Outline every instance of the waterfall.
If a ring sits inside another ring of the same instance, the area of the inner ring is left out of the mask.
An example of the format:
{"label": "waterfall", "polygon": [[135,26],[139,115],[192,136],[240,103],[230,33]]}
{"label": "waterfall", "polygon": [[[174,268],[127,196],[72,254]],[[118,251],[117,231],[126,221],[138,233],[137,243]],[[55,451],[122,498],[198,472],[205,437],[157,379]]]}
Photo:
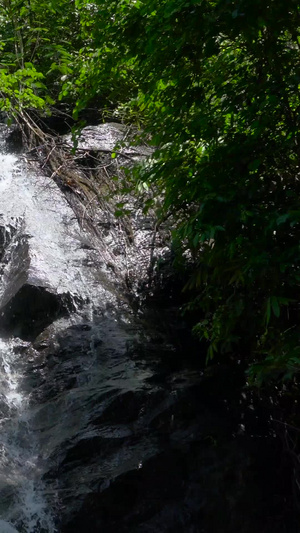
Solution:
{"label": "waterfall", "polygon": [[[0,533],[43,533],[56,533],[56,529],[44,496],[45,488],[41,478],[41,462],[37,435],[31,428],[30,390],[26,389],[24,382],[27,361],[17,348],[19,339],[2,340],[0,342],[0,377],[1,381],[0,414],[1,435],[0,442]],[[9,281],[11,256],[16,252],[11,229],[14,223],[18,222],[22,231],[25,225],[19,222],[26,217],[36,200],[33,189],[34,185],[16,156],[3,152],[3,139],[0,157],[0,211],[3,227],[2,272],[0,294],[4,296]],[[53,245],[53,235],[50,218],[41,217],[40,222],[36,217],[28,216],[26,229],[29,238],[33,239],[35,234],[44,231],[43,240],[39,242],[37,248],[47,239],[46,256]],[[38,260],[44,259],[44,266],[50,263],[43,253]],[[47,277],[47,269],[42,267],[38,269]],[[48,231],[44,232],[46,224]],[[32,224],[36,224],[35,230]],[[32,272],[35,268],[33,263]]]}
{"label": "waterfall", "polygon": [[45,488],[40,478],[41,467],[40,463],[38,441],[31,427],[31,415],[28,391],[23,389],[22,384],[24,377],[24,366],[27,362],[22,359],[22,355],[14,352],[14,341],[0,341],[0,355],[1,367],[0,372],[2,389],[1,400],[1,408],[2,417],[0,422],[1,426],[0,471],[0,488],[1,514],[3,518],[0,522],[0,533],[20,532],[19,533],[39,532],[56,533],[55,527],[44,497]]}
{"label": "waterfall", "polygon": [[[152,372],[144,362],[134,361],[129,353],[138,333],[130,311],[109,278],[105,264],[97,259],[98,250],[92,252],[80,245],[86,238],[64,196],[50,178],[27,169],[20,158],[6,152],[2,140],[0,183],[0,296],[0,371],[1,385],[0,408],[0,533],[60,533],[66,531],[81,509],[88,503],[89,496],[109,487],[112,479],[143,464],[157,449],[156,440],[146,434],[136,439],[135,434],[144,418],[144,404]],[[129,420],[141,417],[135,430]],[[135,393],[143,403],[136,402]],[[73,533],[78,531],[70,526]]]}

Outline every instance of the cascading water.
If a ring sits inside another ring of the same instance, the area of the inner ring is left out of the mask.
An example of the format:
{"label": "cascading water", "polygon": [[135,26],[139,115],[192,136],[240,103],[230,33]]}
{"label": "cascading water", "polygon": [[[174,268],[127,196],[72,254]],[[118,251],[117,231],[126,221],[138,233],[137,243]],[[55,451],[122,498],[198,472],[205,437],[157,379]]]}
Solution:
{"label": "cascading water", "polygon": [[[99,265],[93,266],[86,250],[80,244],[81,230],[73,213],[56,185],[48,178],[26,170],[18,158],[5,152],[2,141],[0,180],[0,228],[2,232],[2,243],[0,251],[0,325],[4,335],[0,343],[1,392],[0,505],[0,533],[60,533],[74,517],[78,508],[98,486],[109,487],[110,479],[140,465],[156,451],[156,443],[148,435],[136,442],[133,429],[123,424],[123,420],[114,421],[114,403],[134,392],[138,393],[148,388],[147,380],[153,374],[145,365],[134,362],[128,354],[128,343],[137,335],[127,311],[127,319],[120,305],[117,313],[119,297]],[[124,438],[134,440],[128,448],[123,446]],[[106,411],[111,409],[113,415],[105,423]],[[95,464],[95,445],[98,451],[100,463]],[[85,447],[91,457],[91,464],[87,464]],[[81,465],[76,464],[78,454],[84,457]],[[73,468],[63,466],[76,460]],[[103,458],[102,448],[106,450],[107,458]],[[107,450],[107,443],[111,442],[111,450]],[[96,524],[90,531],[98,531]]]}
{"label": "cascading water", "polygon": [[28,391],[22,389],[25,362],[20,354],[15,353],[13,341],[0,341],[1,375],[2,394],[1,401],[2,406],[0,466],[0,477],[1,483],[0,488],[1,512],[0,529],[1,533],[24,532],[44,532],[55,533],[56,529],[44,497],[45,488],[41,480],[41,470],[38,441],[31,427],[30,420],[31,414]]}
{"label": "cascading water", "polygon": [[[43,532],[55,533],[56,528],[44,497],[44,486],[41,480],[41,463],[38,439],[31,427],[30,391],[24,387],[24,375],[26,371],[26,361],[16,348],[18,341],[10,340],[0,340],[1,413],[0,468],[0,533],[28,533]],[[37,270],[46,276],[50,262],[44,259],[53,248],[60,253],[59,245],[55,247],[53,224],[40,211],[33,217],[32,206],[37,200],[34,195],[34,184],[22,169],[15,155],[4,153],[3,137],[1,141],[2,152],[0,156],[1,167],[0,174],[0,211],[6,225],[3,235],[8,235],[7,242],[3,242],[1,287],[0,294],[4,296],[10,271],[9,266],[11,255],[15,254],[16,243],[12,238],[10,221],[19,222],[27,217],[26,230],[30,239],[43,232],[43,241],[36,239],[36,249],[42,246],[45,239],[49,239],[43,253],[38,258],[35,250],[33,256],[38,261],[43,261],[43,265]],[[25,224],[20,223],[20,227],[24,228]],[[54,268],[58,264],[54,262]]]}

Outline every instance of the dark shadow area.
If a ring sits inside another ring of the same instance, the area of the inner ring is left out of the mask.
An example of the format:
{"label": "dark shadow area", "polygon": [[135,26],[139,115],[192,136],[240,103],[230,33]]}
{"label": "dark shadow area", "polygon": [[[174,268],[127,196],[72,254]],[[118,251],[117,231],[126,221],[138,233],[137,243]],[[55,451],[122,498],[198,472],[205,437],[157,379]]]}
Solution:
{"label": "dark shadow area", "polygon": [[265,399],[245,388],[244,369],[232,363],[216,364],[205,370],[193,360],[189,362],[184,352],[155,341],[152,336],[138,338],[137,326],[126,326],[114,318],[95,313],[92,321],[83,319],[56,332],[50,325],[24,353],[29,362],[23,386],[32,391],[31,400],[36,407],[35,424],[46,449],[51,451],[43,478],[50,494],[55,490],[59,496],[58,529],[60,533],[115,533],[163,532],[174,533],[252,533],[254,529],[260,533],[298,533],[292,487],[292,466],[284,457],[282,444],[270,422],[271,408]]}
{"label": "dark shadow area", "polygon": [[18,337],[24,340],[31,341],[57,318],[66,315],[72,310],[73,306],[70,295],[66,294],[57,294],[49,292],[46,288],[25,284],[20,289],[5,306],[1,308],[0,325],[0,331],[3,336],[13,336]]}

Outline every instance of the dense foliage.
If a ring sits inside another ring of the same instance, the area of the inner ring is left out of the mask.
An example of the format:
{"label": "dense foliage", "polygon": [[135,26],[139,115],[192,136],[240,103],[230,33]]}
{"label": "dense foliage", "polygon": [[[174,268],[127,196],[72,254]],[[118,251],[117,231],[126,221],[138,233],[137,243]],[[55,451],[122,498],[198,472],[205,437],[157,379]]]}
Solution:
{"label": "dense foliage", "polygon": [[93,99],[99,106],[113,109],[128,120],[139,122],[157,148],[153,157],[139,172],[139,179],[155,185],[164,197],[158,217],[164,218],[172,213],[178,222],[174,238],[178,254],[193,262],[193,273],[186,287],[190,295],[188,310],[198,317],[193,330],[209,343],[208,356],[224,352],[246,357],[252,363],[251,374],[259,383],[264,378],[291,377],[299,368],[300,359],[299,326],[300,237],[299,176],[300,139],[299,135],[300,85],[300,7],[298,1],[252,0],[98,0],[91,3],[86,0],[29,3],[9,0],[1,3],[2,33],[1,108],[17,110],[21,106],[45,108],[57,101],[74,105],[74,117]]}
{"label": "dense foliage", "polygon": [[61,77],[70,73],[70,62],[72,52],[80,46],[78,18],[73,3],[66,0],[55,0],[51,2],[38,2],[34,0],[26,2],[18,0],[2,0],[0,4],[0,18],[1,22],[0,45],[1,53],[0,72],[1,92],[0,109],[14,113],[28,107],[38,109],[44,109],[53,103],[60,90],[61,84]]}

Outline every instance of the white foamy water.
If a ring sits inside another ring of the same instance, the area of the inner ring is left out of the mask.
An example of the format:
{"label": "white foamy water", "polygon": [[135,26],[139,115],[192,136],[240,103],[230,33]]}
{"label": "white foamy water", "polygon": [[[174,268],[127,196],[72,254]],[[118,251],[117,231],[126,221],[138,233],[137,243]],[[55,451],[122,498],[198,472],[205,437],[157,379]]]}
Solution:
{"label": "white foamy water", "polygon": [[1,437],[0,454],[0,516],[0,533],[55,533],[56,530],[44,496],[45,488],[41,480],[41,468],[38,451],[38,443],[30,426],[30,410],[28,397],[22,390],[23,373],[26,362],[22,360],[22,355],[15,353],[13,342],[0,340],[0,380],[2,385],[1,404],[3,415],[0,422]]}
{"label": "white foamy water", "polygon": [[[69,360],[57,362],[58,374],[54,373],[50,386],[51,396],[47,392],[47,382],[51,377],[51,368],[40,375],[46,400],[41,399],[34,389],[36,367],[33,354],[31,364],[17,348],[18,340],[0,340],[0,533],[57,533],[56,519],[60,519],[60,513],[57,508],[59,490],[74,492],[57,477],[46,489],[42,476],[53,467],[52,452],[63,446],[68,439],[85,432],[88,421],[91,398],[99,393],[99,384],[103,386],[103,392],[128,386],[130,391],[146,378],[127,361],[114,361],[114,355],[126,352],[125,336],[114,320],[108,319],[105,339],[99,338],[97,326],[91,330],[85,353]],[[56,184],[50,178],[28,172],[15,156],[1,153],[1,135],[0,131],[0,216],[2,237],[8,241],[0,265],[0,305],[4,306],[24,283],[49,289],[54,293],[68,293],[75,298],[79,295],[82,301],[88,300],[85,320],[92,324],[98,315],[93,316],[94,302],[100,302],[105,311],[105,304],[117,302],[117,295],[108,286],[105,276],[97,265],[93,266],[86,251],[80,245],[81,230],[73,212]],[[109,362],[95,371],[100,341],[105,347]],[[80,495],[89,490],[80,474],[76,486],[80,486]],[[67,383],[69,377],[75,378],[74,387],[68,388]],[[20,256],[19,249],[23,246],[27,252]],[[52,383],[56,392],[52,398]],[[60,373],[66,376],[66,391],[65,382]],[[58,390],[62,378],[62,391]],[[19,262],[11,260],[21,257]]]}
{"label": "white foamy water", "polygon": [[78,269],[74,268],[76,262],[81,263],[85,253],[77,245],[77,251],[72,236],[72,231],[76,232],[77,224],[74,215],[55,183],[50,178],[38,176],[27,172],[25,168],[20,165],[15,157],[9,154],[1,154],[0,159],[0,213],[7,217],[11,216],[24,220],[24,231],[30,238],[30,256],[31,262],[30,275],[43,286],[51,286],[61,293],[76,289],[76,285],[80,285],[80,276]]}
{"label": "white foamy water", "polygon": [[[45,489],[41,480],[42,472],[37,435],[32,430],[30,423],[31,413],[29,402],[29,392],[24,389],[23,385],[26,372],[26,362],[14,347],[14,342],[0,340],[0,533],[55,533],[56,531],[44,494]],[[0,214],[7,225],[7,232],[10,233],[9,221],[19,219],[24,221],[24,230],[32,241],[29,276],[37,275],[41,286],[51,286],[61,292],[70,290],[70,284],[76,293],[76,271],[70,269],[71,255],[67,252],[71,241],[66,236],[66,228],[62,220],[62,215],[57,215],[60,210],[70,216],[70,211],[58,193],[58,189],[53,190],[53,184],[46,183],[36,176],[30,176],[21,166],[16,156],[10,154],[0,153]],[[7,264],[2,275],[0,293],[5,290]]]}
{"label": "white foamy water", "polygon": [[[105,276],[99,284],[101,274],[98,267],[97,272],[91,265],[87,252],[81,244],[87,237],[81,229],[77,219],[62,193],[53,180],[49,177],[37,174],[30,170],[13,155],[1,153],[1,142],[0,145],[0,216],[8,225],[11,219],[19,220],[23,235],[26,236],[29,246],[29,255],[30,263],[28,271],[28,283],[47,288],[58,294],[67,293],[87,299],[101,300],[105,302],[111,302],[115,297],[109,289],[105,287]],[[9,261],[4,270],[2,277],[3,282],[0,286],[0,299],[11,278],[10,265]]]}
{"label": "white foamy water", "polygon": [[[58,293],[70,293],[71,295],[90,296],[90,286],[82,272],[82,267],[86,254],[72,234],[78,235],[80,230],[77,220],[59,189],[51,179],[28,171],[16,156],[2,152],[3,148],[3,139],[0,132],[0,218],[6,229],[2,236],[8,240],[0,281],[0,295],[4,301],[6,287],[12,281],[10,259],[17,248],[17,240],[12,238],[16,227],[18,238],[23,237],[28,240],[30,261],[25,282],[50,289]],[[14,341],[5,341],[0,339],[0,533],[53,533],[57,532],[45,494],[45,487],[42,481],[44,470],[39,445],[39,433],[31,426],[32,410],[30,403],[30,391],[24,384],[27,371],[27,362],[22,354],[18,353]]]}

